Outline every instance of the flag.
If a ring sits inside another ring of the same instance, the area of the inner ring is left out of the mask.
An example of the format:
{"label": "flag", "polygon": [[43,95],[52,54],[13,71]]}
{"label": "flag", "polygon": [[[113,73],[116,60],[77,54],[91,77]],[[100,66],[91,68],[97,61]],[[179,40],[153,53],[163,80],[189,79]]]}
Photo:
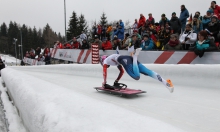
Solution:
{"label": "flag", "polygon": [[189,20],[188,19],[188,24],[192,24],[191,23],[193,19],[192,20],[192,15],[191,13]]}

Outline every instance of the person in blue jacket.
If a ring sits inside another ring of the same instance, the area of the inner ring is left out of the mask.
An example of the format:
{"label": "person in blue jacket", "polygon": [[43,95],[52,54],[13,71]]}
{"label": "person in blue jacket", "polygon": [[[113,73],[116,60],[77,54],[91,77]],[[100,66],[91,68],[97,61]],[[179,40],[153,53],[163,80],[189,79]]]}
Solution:
{"label": "person in blue jacket", "polygon": [[181,5],[181,11],[179,19],[180,19],[182,26],[181,28],[183,33],[184,29],[185,31],[185,28],[187,21],[188,16],[189,18],[189,13],[185,6],[186,5]]}
{"label": "person in blue jacket", "polygon": [[120,25],[123,30],[124,28],[124,24],[121,19],[120,21],[119,19],[119,25]]}
{"label": "person in blue jacket", "polygon": [[151,38],[150,38],[148,34],[144,34],[143,36],[143,40],[141,44],[142,51],[143,50],[152,50],[154,47],[154,43]]}
{"label": "person in blue jacket", "polygon": [[117,39],[124,40],[124,28],[120,27],[122,26],[120,24],[119,27],[115,33],[114,31],[114,35],[115,35],[119,38]]}
{"label": "person in blue jacket", "polygon": [[213,14],[213,10],[209,9],[206,14],[203,18],[202,22],[203,26],[204,31],[208,26],[208,25],[211,21],[211,18]]}

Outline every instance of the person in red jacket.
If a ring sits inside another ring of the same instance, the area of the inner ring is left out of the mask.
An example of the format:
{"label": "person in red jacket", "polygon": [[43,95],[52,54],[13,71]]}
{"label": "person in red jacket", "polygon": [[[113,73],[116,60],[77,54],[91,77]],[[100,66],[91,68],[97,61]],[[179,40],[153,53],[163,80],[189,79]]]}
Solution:
{"label": "person in red jacket", "polygon": [[58,41],[57,40],[57,44],[56,48],[61,49],[63,49],[63,47],[62,43],[61,43]]}
{"label": "person in red jacket", "polygon": [[211,9],[212,9],[214,13],[214,15],[217,15],[219,20],[220,20],[220,6],[217,5],[216,1],[212,1],[211,4],[210,10]]}
{"label": "person in red jacket", "polygon": [[73,38],[72,49],[80,49],[80,44],[76,39],[75,37]]}
{"label": "person in red jacket", "polygon": [[141,27],[145,25],[146,22],[146,18],[142,15],[144,14],[140,14],[140,18],[138,23],[139,33],[140,35],[141,33]]}
{"label": "person in red jacket", "polygon": [[72,47],[70,43],[67,43],[63,46],[65,46],[65,49],[71,49]]}
{"label": "person in red jacket", "polygon": [[108,41],[106,37],[105,39],[104,37],[102,45],[102,49],[103,51],[108,50],[112,50],[112,46],[110,42],[111,41]]}
{"label": "person in red jacket", "polygon": [[99,39],[100,39],[102,31],[102,26],[101,25],[97,25],[97,29],[98,29],[97,33],[99,37]]}

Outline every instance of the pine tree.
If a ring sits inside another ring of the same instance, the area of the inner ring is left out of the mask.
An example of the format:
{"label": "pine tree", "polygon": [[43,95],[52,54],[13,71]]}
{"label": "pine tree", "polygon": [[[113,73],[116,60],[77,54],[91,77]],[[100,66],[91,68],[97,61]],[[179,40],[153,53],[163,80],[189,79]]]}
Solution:
{"label": "pine tree", "polygon": [[107,18],[105,13],[103,11],[101,18],[100,23],[103,27],[104,26],[108,23]]}
{"label": "pine tree", "polygon": [[70,16],[69,26],[67,32],[67,40],[68,40],[72,39],[73,35],[75,37],[79,35],[80,35],[78,30],[79,24],[79,22],[76,12],[73,11],[72,16],[71,18]]}
{"label": "pine tree", "polygon": [[8,31],[7,26],[4,22],[0,27],[0,52],[5,53],[7,53],[8,41],[7,33]]}
{"label": "pine tree", "polygon": [[79,24],[78,31],[80,31],[79,35],[80,33],[81,35],[81,31],[87,32],[88,27],[87,24],[86,20],[85,19],[83,14],[81,14],[79,18]]}
{"label": "pine tree", "polygon": [[7,37],[7,29],[8,31],[7,26],[5,23],[3,23],[0,28],[0,36],[4,36]]}

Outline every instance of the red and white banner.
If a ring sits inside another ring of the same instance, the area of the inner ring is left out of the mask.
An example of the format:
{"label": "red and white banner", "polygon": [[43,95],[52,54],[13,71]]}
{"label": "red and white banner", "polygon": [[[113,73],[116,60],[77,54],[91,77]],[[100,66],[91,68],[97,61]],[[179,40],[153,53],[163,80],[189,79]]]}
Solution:
{"label": "red and white banner", "polygon": [[86,50],[70,49],[53,49],[51,55],[52,58],[54,58],[62,60],[70,61],[78,63],[82,63],[91,64],[91,50]]}
{"label": "red and white banner", "polygon": [[99,45],[97,44],[93,44],[91,45],[92,53],[92,64],[99,64]]}
{"label": "red and white banner", "polygon": [[[194,52],[184,51],[141,51],[138,57],[138,59],[141,63],[146,64],[196,64],[220,64],[220,52],[205,52],[204,56],[201,59],[200,57],[195,55]],[[93,53],[92,52],[91,54],[92,50],[87,50],[67,49],[56,49],[52,50],[52,57],[63,60],[74,61],[72,62],[91,64],[97,64],[99,60],[99,55],[107,55],[116,54],[116,51],[112,50],[108,50],[104,51],[100,50],[99,51],[98,55],[95,49]],[[121,50],[120,49],[119,54],[124,55],[129,55],[129,53],[125,50]]]}

